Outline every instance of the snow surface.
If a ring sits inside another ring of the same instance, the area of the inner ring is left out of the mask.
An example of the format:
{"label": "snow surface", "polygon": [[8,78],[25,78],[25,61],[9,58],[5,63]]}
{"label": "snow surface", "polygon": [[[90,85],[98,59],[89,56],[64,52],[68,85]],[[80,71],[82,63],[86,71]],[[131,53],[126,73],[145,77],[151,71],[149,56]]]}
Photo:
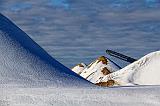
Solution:
{"label": "snow surface", "polygon": [[104,82],[108,80],[114,80],[119,83],[118,84],[122,86],[131,85],[160,85],[160,51],[156,51],[158,52],[154,52],[147,55],[143,57],[137,61],[116,72],[112,73],[109,75],[105,76],[102,80]]}
{"label": "snow surface", "polygon": [[80,77],[51,57],[22,31],[8,20],[4,16],[0,15],[0,106],[107,106],[151,106],[160,106],[160,95],[159,97],[160,90],[160,86],[150,86],[118,88],[104,88],[96,87],[92,84]]}
{"label": "snow surface", "polygon": [[44,87],[46,88],[14,88],[0,89],[0,106],[159,106],[160,104],[160,87],[151,87],[147,86],[149,87],[145,87],[119,88],[110,88],[104,89],[106,88],[80,88],[76,89],[72,88],[63,88],[59,89],[50,87],[50,88]]}

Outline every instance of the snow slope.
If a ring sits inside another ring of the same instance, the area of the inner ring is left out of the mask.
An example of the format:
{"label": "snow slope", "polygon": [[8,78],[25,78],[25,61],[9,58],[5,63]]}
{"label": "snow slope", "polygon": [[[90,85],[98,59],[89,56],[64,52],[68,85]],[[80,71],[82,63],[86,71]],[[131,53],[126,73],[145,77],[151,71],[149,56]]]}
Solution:
{"label": "snow slope", "polygon": [[114,80],[117,84],[122,86],[131,85],[160,85],[160,51],[159,51],[148,54],[137,61],[116,72],[112,73],[111,74],[104,77],[104,78],[100,81],[105,82],[109,80]]}
{"label": "snow slope", "polygon": [[50,85],[58,87],[59,86],[87,86],[91,84],[84,79],[57,61],[48,54],[26,34],[5,17],[1,14],[0,15],[0,84],[5,86],[9,84],[25,86],[25,85],[30,86],[43,86]]}

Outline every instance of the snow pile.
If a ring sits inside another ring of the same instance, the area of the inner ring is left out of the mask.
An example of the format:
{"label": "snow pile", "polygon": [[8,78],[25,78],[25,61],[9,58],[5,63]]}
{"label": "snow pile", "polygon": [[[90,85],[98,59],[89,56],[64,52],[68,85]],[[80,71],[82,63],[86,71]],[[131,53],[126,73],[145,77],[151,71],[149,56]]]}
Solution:
{"label": "snow pile", "polygon": [[129,85],[160,85],[160,51],[156,51],[158,52],[154,52],[147,55],[135,62],[116,72],[110,74],[104,77],[101,81],[101,82],[114,81],[114,85],[126,86]]}
{"label": "snow pile", "polygon": [[[82,64],[81,63],[81,67],[79,65],[73,68],[72,70],[78,72],[80,76],[81,76],[89,81],[93,83],[99,83],[101,79],[102,81],[103,77],[115,71],[119,70],[119,68],[113,63],[105,57],[103,56],[102,56],[100,57],[93,62],[87,66],[87,67]],[[83,68],[80,68],[82,67],[83,65]]]}
{"label": "snow pile", "polygon": [[78,86],[91,86],[89,82],[84,79],[57,61],[48,54],[26,34],[5,17],[4,16],[0,14],[0,86],[10,86],[8,85],[21,86],[52,86],[56,87],[63,86],[71,86],[69,87]]}

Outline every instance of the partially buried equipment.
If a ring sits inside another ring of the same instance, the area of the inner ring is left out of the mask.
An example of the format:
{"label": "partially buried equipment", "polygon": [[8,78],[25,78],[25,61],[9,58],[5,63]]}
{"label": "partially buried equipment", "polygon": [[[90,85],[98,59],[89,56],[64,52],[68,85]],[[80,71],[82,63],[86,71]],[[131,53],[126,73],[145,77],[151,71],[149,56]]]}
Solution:
{"label": "partially buried equipment", "polygon": [[111,50],[106,50],[106,53],[111,56],[115,57],[121,60],[128,61],[126,62],[132,63],[138,60],[133,58],[132,58],[128,56],[122,54]]}

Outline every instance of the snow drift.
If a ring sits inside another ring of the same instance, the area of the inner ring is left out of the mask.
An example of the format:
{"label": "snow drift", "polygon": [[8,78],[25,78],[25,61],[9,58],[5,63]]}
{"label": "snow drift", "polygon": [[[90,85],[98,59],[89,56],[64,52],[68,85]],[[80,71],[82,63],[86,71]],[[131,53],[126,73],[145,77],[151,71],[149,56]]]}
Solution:
{"label": "snow drift", "polygon": [[14,86],[19,85],[32,85],[37,86],[35,85],[42,86],[51,85],[56,87],[61,86],[71,86],[69,85],[76,86],[86,86],[90,85],[90,83],[60,63],[53,58],[44,50],[37,44],[25,33],[15,25],[9,20],[1,14],[0,15],[0,82],[1,86],[3,85],[7,86],[9,84],[13,84]]}
{"label": "snow drift", "polygon": [[112,80],[113,80],[115,85],[125,86],[128,85],[160,85],[160,51],[159,51],[148,54],[137,61],[116,72],[110,74],[104,77],[101,81],[102,82],[106,82]]}

